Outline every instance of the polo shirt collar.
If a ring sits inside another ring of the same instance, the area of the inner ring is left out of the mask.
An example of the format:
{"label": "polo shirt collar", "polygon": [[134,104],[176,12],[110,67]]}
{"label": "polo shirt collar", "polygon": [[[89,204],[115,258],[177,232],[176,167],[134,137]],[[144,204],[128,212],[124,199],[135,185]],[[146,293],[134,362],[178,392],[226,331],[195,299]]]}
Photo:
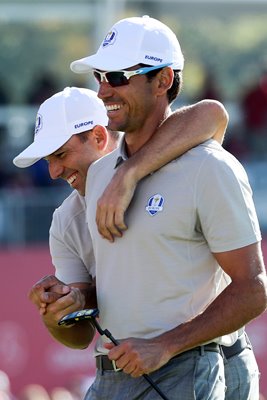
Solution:
{"label": "polo shirt collar", "polygon": [[117,154],[118,154],[114,168],[115,169],[121,165],[124,161],[128,159],[128,157],[126,151],[125,142],[124,137],[120,142],[119,146],[117,150]]}

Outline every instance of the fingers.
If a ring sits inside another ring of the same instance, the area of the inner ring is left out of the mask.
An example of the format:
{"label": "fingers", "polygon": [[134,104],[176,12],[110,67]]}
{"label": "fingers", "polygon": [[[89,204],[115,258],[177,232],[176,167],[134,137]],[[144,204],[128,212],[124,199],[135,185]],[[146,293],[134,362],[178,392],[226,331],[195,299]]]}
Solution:
{"label": "fingers", "polygon": [[99,199],[97,203],[96,220],[99,232],[102,236],[104,238],[112,242],[113,242],[115,237],[122,237],[123,233],[127,228],[125,221],[125,212],[127,209],[130,201],[128,192],[117,191],[113,190],[112,180],[110,184],[106,189],[103,194]]}
{"label": "fingers", "polygon": [[114,215],[114,223],[117,228],[121,231],[123,231],[127,229],[128,228],[126,224],[124,219],[125,215],[125,210],[123,208],[119,208],[115,210]]}
{"label": "fingers", "polygon": [[[124,373],[126,373],[130,375],[135,378],[140,376],[144,374],[144,370],[142,368],[142,363],[140,358],[138,352],[127,352],[123,347],[117,346],[110,351],[108,355],[110,359],[114,360],[116,363],[116,367],[122,369]],[[107,344],[105,347],[108,348]]]}
{"label": "fingers", "polygon": [[133,197],[137,182],[137,179],[133,173],[131,168],[127,168],[127,163],[123,163],[118,169],[105,189],[97,204],[96,221],[99,232],[103,238],[113,242],[116,237],[122,237],[123,233],[127,228],[127,225],[125,221],[125,214]]}
{"label": "fingers", "polygon": [[42,315],[45,311],[46,305],[58,300],[60,297],[65,295],[71,291],[70,287],[59,281],[55,276],[51,275],[44,277],[35,284],[28,293],[28,297],[32,303],[36,305]]}
{"label": "fingers", "polygon": [[120,209],[118,204],[117,207],[105,203],[105,198],[101,197],[97,204],[96,221],[98,228],[98,230],[102,237],[113,243],[115,237],[122,237],[123,231],[127,229],[127,227],[124,221],[124,210]]}
{"label": "fingers", "polygon": [[57,300],[63,296],[65,296],[67,293],[66,294],[54,292],[43,292],[45,293],[41,293],[40,296],[41,301],[46,304],[50,304],[57,301]]}
{"label": "fingers", "polygon": [[[67,314],[75,311],[83,309],[85,304],[85,299],[83,295],[78,288],[71,288],[71,292],[67,294],[58,298],[57,300],[46,305],[46,310],[43,315],[45,319],[50,321],[49,324],[57,324],[60,319]],[[48,293],[49,295],[52,293]]]}
{"label": "fingers", "polygon": [[39,286],[34,285],[31,289],[28,294],[28,297],[32,303],[36,305],[38,309],[45,306],[45,302],[42,301],[41,296],[44,292],[44,288],[43,288]]}
{"label": "fingers", "polygon": [[43,303],[44,304],[41,304],[39,308],[39,312],[40,316],[42,316],[46,314],[47,310],[47,304]]}
{"label": "fingers", "polygon": [[40,279],[34,286],[34,287],[39,289],[41,288],[45,290],[49,290],[52,287],[58,284],[64,285],[64,283],[60,281],[53,275],[47,275]]}
{"label": "fingers", "polygon": [[60,295],[58,296],[68,294],[71,290],[71,288],[69,286],[62,283],[58,283],[53,286],[51,286],[48,290],[47,288],[47,293],[49,292],[55,294]]}
{"label": "fingers", "polygon": [[144,374],[148,374],[153,371],[159,368],[167,362],[169,361],[169,356],[167,356],[163,350],[159,348],[158,342],[152,339],[147,339],[130,338],[121,340],[119,345],[115,346],[111,344],[105,344],[105,346],[109,351],[108,356],[110,360],[115,360],[117,368],[121,368],[126,373],[136,378]]}

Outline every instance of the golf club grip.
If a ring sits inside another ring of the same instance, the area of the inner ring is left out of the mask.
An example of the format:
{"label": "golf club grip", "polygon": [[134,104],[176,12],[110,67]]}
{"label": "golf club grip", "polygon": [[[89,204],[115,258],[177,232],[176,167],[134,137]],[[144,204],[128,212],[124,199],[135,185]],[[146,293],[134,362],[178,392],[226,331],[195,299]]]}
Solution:
{"label": "golf club grip", "polygon": [[[167,400],[169,399],[161,392],[161,391],[157,385],[147,374],[143,374],[142,376],[146,379],[149,384],[154,388],[161,397],[162,399]],[[115,346],[119,345],[119,343],[106,328],[103,332],[112,342]]]}

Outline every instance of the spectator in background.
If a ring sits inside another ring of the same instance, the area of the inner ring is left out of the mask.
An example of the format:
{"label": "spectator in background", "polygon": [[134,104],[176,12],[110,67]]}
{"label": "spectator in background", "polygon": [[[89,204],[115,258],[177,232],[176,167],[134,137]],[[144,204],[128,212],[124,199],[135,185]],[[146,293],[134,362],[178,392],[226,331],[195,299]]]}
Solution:
{"label": "spectator in background", "polygon": [[79,400],[84,398],[88,389],[88,387],[90,387],[94,380],[94,376],[90,375],[82,374],[77,374],[79,375],[74,375],[71,380],[68,381],[67,389],[68,388],[69,389],[73,396],[74,400]]}
{"label": "spectator in background", "polygon": [[[8,98],[3,86],[0,86],[0,107],[5,106],[6,106],[8,102]],[[7,129],[5,124],[2,119],[1,121],[0,119],[0,147],[2,146],[2,142],[6,139],[4,139],[7,132]],[[5,185],[4,184],[3,182],[4,180],[5,183],[6,174],[5,170],[5,166],[3,162],[0,162],[0,168],[1,176],[3,176],[3,181],[2,179],[1,178],[0,188]],[[1,76],[0,81],[3,81],[3,79]]]}
{"label": "spectator in background", "polygon": [[264,158],[267,154],[267,70],[265,70],[257,81],[255,85],[251,86],[244,95],[241,101],[241,109],[243,114],[246,143],[250,150],[253,159]]}
{"label": "spectator in background", "polygon": [[212,69],[207,69],[205,73],[202,89],[200,93],[199,99],[204,99],[202,98],[209,99],[217,100],[221,101],[222,99],[219,88],[217,84],[217,78],[211,70]]}
{"label": "spectator in background", "polygon": [[[51,73],[45,70],[35,82],[34,86],[31,92],[29,93],[27,101],[29,105],[38,105],[38,106],[51,96],[57,91],[58,87],[57,81],[55,76]],[[51,185],[51,180],[48,173],[47,168],[46,162],[43,160],[41,160],[29,169],[29,175],[32,180],[33,186],[40,187],[47,187]]]}
{"label": "spectator in background", "polygon": [[71,392],[67,389],[63,387],[55,387],[55,388],[51,390],[50,394],[51,400],[76,400]]}
{"label": "spectator in background", "polygon": [[30,167],[29,172],[30,175],[33,182],[34,186],[41,187],[48,187],[50,186],[52,181],[49,175],[47,167],[47,162],[44,160],[38,160],[40,161],[34,164],[34,165]]}
{"label": "spectator in background", "polygon": [[2,88],[4,87],[0,87],[0,106],[2,105],[6,105],[8,102],[8,98],[6,93],[4,89]]}
{"label": "spectator in background", "polygon": [[34,105],[38,105],[38,106],[57,91],[58,87],[56,83],[56,78],[49,72],[43,72],[43,74],[36,80],[32,90],[29,94],[28,97],[27,102],[30,104]]}
{"label": "spectator in background", "polygon": [[0,370],[0,400],[16,400],[15,398],[11,392],[10,381],[8,376],[4,371]]}
{"label": "spectator in background", "polygon": [[19,395],[18,400],[51,400],[49,395],[47,391],[42,385],[38,384],[29,384],[24,387]]}

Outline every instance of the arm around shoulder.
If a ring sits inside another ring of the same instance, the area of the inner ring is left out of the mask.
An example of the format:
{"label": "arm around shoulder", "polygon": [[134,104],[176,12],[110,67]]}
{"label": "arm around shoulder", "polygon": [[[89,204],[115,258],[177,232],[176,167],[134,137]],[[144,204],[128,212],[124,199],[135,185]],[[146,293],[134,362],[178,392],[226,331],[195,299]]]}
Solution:
{"label": "arm around shoulder", "polygon": [[211,134],[211,138],[217,141],[222,144],[224,139],[226,130],[229,122],[229,115],[226,109],[222,103],[216,100],[211,100],[205,99],[207,100],[203,100],[196,104],[197,108],[199,105],[199,111],[207,114],[206,116],[208,120],[209,125]]}
{"label": "arm around shoulder", "polygon": [[180,156],[190,149],[207,140],[212,138],[222,144],[228,121],[228,114],[222,103],[214,100],[204,100],[195,104],[178,109],[169,116],[164,121],[148,142],[137,152],[135,153],[118,168],[111,181],[98,201],[96,219],[100,234],[108,240],[113,241],[115,236],[120,237],[123,230],[127,229],[124,219],[124,214],[130,203],[133,196],[137,183],[146,176],[160,168],[172,160]]}

